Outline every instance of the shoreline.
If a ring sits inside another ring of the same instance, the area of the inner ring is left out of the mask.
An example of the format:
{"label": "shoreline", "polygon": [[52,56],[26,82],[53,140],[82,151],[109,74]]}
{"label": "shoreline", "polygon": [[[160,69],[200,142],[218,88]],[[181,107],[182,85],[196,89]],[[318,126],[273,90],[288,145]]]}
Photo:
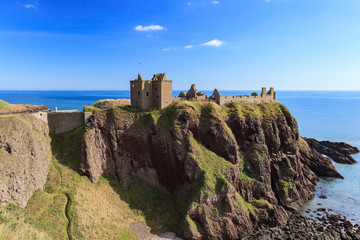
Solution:
{"label": "shoreline", "polygon": [[268,228],[267,226],[261,227],[245,238],[247,240],[264,239],[342,239],[347,240],[356,239],[360,239],[360,226],[357,224],[354,225],[344,217],[338,214],[329,213],[328,210],[319,208],[316,212],[318,217],[315,220],[311,218],[301,215],[301,213],[292,213],[286,223],[282,225]]}

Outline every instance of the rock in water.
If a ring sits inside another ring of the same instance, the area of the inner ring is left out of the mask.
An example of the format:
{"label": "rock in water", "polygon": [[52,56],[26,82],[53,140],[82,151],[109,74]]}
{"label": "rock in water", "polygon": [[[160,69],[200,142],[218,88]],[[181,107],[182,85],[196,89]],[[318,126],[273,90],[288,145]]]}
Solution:
{"label": "rock in water", "polygon": [[309,145],[310,147],[315,149],[320,153],[325,155],[329,157],[336,162],[341,163],[347,164],[351,164],[356,163],[355,159],[351,156],[349,155],[359,153],[359,149],[343,142],[337,143],[338,142],[322,141],[317,141],[316,139],[308,138],[304,138]]}

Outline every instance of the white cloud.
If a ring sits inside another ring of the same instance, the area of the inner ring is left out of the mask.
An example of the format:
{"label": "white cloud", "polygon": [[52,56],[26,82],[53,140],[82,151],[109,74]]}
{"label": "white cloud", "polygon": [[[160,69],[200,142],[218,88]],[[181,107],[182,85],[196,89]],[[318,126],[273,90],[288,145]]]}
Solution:
{"label": "white cloud", "polygon": [[200,45],[206,46],[210,46],[219,47],[225,44],[225,42],[223,41],[217,40],[219,39],[215,39],[213,40],[212,40],[208,42],[202,44]]}
{"label": "white cloud", "polygon": [[192,3],[193,2],[187,2],[187,6],[190,6]]}
{"label": "white cloud", "polygon": [[215,0],[212,0],[211,3],[215,5],[219,4],[219,1]]}
{"label": "white cloud", "polygon": [[24,4],[23,6],[28,9],[36,9],[36,6],[32,4]]}
{"label": "white cloud", "polygon": [[162,30],[166,30],[166,28],[162,26],[158,25],[152,25],[154,24],[147,26],[145,26],[139,25],[134,28],[135,30],[140,31],[153,31]]}
{"label": "white cloud", "polygon": [[188,45],[183,48],[189,49],[194,47],[193,46],[193,45]]}

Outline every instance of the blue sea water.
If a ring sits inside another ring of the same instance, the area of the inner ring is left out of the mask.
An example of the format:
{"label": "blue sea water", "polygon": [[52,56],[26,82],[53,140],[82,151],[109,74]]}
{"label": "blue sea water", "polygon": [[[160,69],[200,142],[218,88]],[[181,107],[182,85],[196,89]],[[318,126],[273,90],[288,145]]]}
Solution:
{"label": "blue sea water", "polygon": [[[277,91],[277,100],[286,105],[297,120],[299,125],[300,133],[302,136],[315,138],[319,140],[344,141],[360,148],[360,91]],[[340,179],[321,179],[317,186],[316,197],[308,203],[305,209],[315,210],[320,207],[330,209],[345,216],[354,223],[360,223],[360,163],[348,165],[334,163],[337,169],[345,178],[344,180]],[[0,91],[0,99],[11,103],[18,104],[22,103],[31,104],[39,104],[44,105],[51,109],[57,106],[59,110],[82,109],[84,105],[91,105],[101,99],[109,99],[130,98],[130,91]],[[235,95],[246,94],[250,95],[252,91],[219,91],[223,95]],[[319,194],[324,194],[329,198],[323,199],[319,198]],[[353,157],[360,162],[360,154]],[[202,91],[211,96],[212,91]],[[178,95],[180,91],[173,91],[174,96]]]}

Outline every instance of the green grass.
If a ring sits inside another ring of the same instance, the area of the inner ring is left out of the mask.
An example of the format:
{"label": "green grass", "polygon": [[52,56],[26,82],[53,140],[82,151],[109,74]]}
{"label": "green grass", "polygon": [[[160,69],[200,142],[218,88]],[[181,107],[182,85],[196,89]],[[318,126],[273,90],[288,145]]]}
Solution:
{"label": "green grass", "polygon": [[199,166],[204,172],[204,186],[202,190],[202,194],[214,195],[218,193],[223,185],[228,183],[226,179],[223,177],[222,172],[228,169],[233,167],[233,165],[221,157],[210,151],[194,138],[190,138],[190,143],[193,149],[193,152],[189,154],[195,159]]}
{"label": "green grass", "polygon": [[0,156],[3,155],[10,155],[10,153],[2,149],[0,149]]}
{"label": "green grass", "polygon": [[288,182],[283,180],[280,181],[282,186],[284,190],[288,191],[293,189],[292,185]]}
{"label": "green grass", "polygon": [[48,174],[47,181],[44,187],[45,191],[46,192],[51,194],[52,193],[56,193],[60,191],[61,187],[61,176],[59,172],[56,168],[54,163],[55,159],[53,159],[50,164],[48,170]]}
{"label": "green grass", "polygon": [[65,209],[67,202],[67,197],[63,194],[50,194],[43,191],[39,188],[34,194],[30,200],[27,207],[25,211],[25,221],[40,230],[46,232],[54,239],[67,239],[67,231],[66,227],[68,223],[68,221],[65,215]]}
{"label": "green grass", "polygon": [[253,181],[257,181],[253,178],[253,174],[252,173],[242,172],[240,174],[241,179],[244,180]]}
{"label": "green grass", "polygon": [[102,109],[91,106],[84,106],[83,109],[84,112],[92,112],[90,113],[94,114],[98,112],[104,111],[106,110],[102,110]]}
{"label": "green grass", "polygon": [[0,240],[21,240],[25,239],[34,240],[46,240],[51,239],[47,234],[38,230],[24,221],[24,218],[22,217],[21,210],[16,206],[10,203],[7,207],[0,205]]}
{"label": "green grass", "polygon": [[283,104],[276,102],[272,103],[260,103],[255,105],[243,103],[231,103],[221,107],[221,112],[223,116],[238,116],[248,118],[258,118],[266,122],[270,121],[271,120],[281,114],[285,112],[289,113],[289,111]]}
{"label": "green grass", "polygon": [[124,201],[128,203],[132,209],[135,209],[139,211],[138,214],[141,214],[145,218],[147,225],[151,227],[152,230],[160,230],[162,229],[176,231],[181,219],[180,214],[177,209],[175,204],[175,200],[173,196],[169,194],[161,192],[153,187],[143,180],[135,177],[130,185],[126,191],[116,180],[108,179],[103,179],[103,181],[108,181],[119,195],[122,201]]}
{"label": "green grass", "polygon": [[266,209],[275,209],[275,206],[271,204],[266,200],[262,199],[257,199],[259,200],[255,200],[251,201],[251,205],[255,207],[255,208]]}
{"label": "green grass", "polygon": [[118,239],[121,240],[137,240],[138,238],[135,234],[129,231],[128,229],[124,228],[120,230],[120,234]]}
{"label": "green grass", "polygon": [[0,99],[0,110],[7,109],[5,108],[9,108],[13,105],[11,104],[10,104]]}

